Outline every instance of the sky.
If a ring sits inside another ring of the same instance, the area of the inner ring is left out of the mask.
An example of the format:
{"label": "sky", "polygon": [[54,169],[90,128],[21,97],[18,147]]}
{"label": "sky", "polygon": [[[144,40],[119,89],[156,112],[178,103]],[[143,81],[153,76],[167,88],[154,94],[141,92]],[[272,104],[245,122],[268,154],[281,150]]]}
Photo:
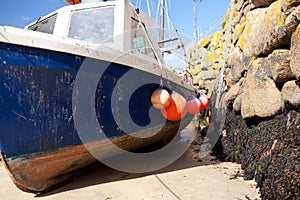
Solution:
{"label": "sky", "polygon": [[[63,0],[10,0],[6,1],[2,1],[0,9],[0,25],[7,25],[22,28],[28,24],[36,20],[41,16],[43,16],[63,6],[67,6],[69,4]],[[229,0],[196,0],[197,26],[198,37],[200,38],[201,34],[208,37],[210,31],[220,30],[222,20],[217,20],[224,15],[229,6]],[[174,26],[180,34],[185,35],[193,40],[194,36],[194,8],[193,10],[194,0],[187,0],[183,1],[173,0],[166,0],[167,2],[170,18]],[[142,5],[146,5],[147,1],[152,2],[158,2],[154,0],[130,0],[135,5],[141,5],[141,8],[147,12],[147,6],[142,6]],[[156,17],[157,6],[153,3],[151,11],[153,17]],[[97,0],[83,0],[82,3],[99,1]],[[214,22],[219,21],[219,24]]]}

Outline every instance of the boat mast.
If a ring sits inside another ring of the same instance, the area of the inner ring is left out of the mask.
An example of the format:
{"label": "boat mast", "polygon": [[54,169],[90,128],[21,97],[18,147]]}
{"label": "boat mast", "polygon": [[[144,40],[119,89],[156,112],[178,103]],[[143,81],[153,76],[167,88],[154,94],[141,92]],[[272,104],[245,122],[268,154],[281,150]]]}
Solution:
{"label": "boat mast", "polygon": [[197,26],[197,20],[196,5],[196,1],[198,0],[193,0],[194,4],[194,45],[196,43],[198,39]]}
{"label": "boat mast", "polygon": [[[165,22],[164,17],[165,19],[164,12],[165,0],[161,0],[160,5],[160,35],[159,39],[160,41],[164,41],[164,20]],[[164,46],[162,42],[161,47],[163,47]]]}

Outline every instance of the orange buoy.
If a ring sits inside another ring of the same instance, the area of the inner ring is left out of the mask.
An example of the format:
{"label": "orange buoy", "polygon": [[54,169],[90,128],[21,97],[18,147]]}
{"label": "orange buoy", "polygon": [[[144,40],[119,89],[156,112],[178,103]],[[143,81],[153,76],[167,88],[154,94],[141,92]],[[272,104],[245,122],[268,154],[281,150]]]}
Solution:
{"label": "orange buoy", "polygon": [[158,89],[154,91],[151,96],[151,102],[154,107],[158,109],[163,109],[167,107],[168,105],[169,107],[170,101],[170,95],[168,91],[164,89]]}
{"label": "orange buoy", "polygon": [[208,106],[208,99],[206,95],[205,94],[201,94],[198,99],[199,99],[201,103],[200,110],[206,109]]}
{"label": "orange buoy", "polygon": [[177,121],[181,119],[186,115],[187,111],[187,104],[185,98],[179,94],[175,92],[172,92],[170,95],[170,102],[169,106],[161,110],[162,115],[167,119],[171,121]]}
{"label": "orange buoy", "polygon": [[79,0],[64,0],[67,2],[72,5],[79,4],[83,1]]}
{"label": "orange buoy", "polygon": [[187,104],[187,109],[188,113],[193,114],[193,115],[199,113],[200,111],[201,106],[201,102],[200,99],[199,99],[195,97],[192,97],[188,99]]}

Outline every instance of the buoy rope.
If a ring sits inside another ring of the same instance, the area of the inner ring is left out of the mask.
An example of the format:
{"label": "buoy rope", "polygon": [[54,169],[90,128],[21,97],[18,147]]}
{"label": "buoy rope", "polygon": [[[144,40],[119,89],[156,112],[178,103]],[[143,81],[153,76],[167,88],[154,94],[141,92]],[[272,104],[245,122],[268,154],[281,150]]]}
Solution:
{"label": "buoy rope", "polygon": [[229,21],[226,32],[225,49],[224,47],[223,60],[221,70],[219,78],[219,82],[218,85],[216,101],[215,106],[217,108],[219,108],[220,104],[220,99],[223,82],[224,77],[224,73],[226,62],[227,56],[227,52],[229,44],[229,37],[232,25],[232,21],[233,21],[232,17],[234,5],[234,0],[231,0],[230,3],[229,20]]}
{"label": "buoy rope", "polygon": [[138,17],[138,26],[141,26],[145,34],[147,40],[153,52],[160,67],[160,87],[163,88],[163,72],[164,70],[163,63],[160,59],[160,57],[150,38],[146,28],[144,24],[141,21],[140,17]]}

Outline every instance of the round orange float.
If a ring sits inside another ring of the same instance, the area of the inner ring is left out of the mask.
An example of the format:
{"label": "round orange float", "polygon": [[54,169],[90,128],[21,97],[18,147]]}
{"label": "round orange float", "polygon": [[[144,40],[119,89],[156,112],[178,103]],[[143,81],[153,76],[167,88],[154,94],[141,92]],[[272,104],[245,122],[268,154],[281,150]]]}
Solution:
{"label": "round orange float", "polygon": [[67,2],[72,5],[79,4],[81,3],[81,0],[64,0]]}
{"label": "round orange float", "polygon": [[200,110],[206,109],[208,106],[208,99],[206,95],[205,94],[201,94],[198,99],[199,99],[201,103]]}
{"label": "round orange float", "polygon": [[181,119],[186,115],[187,111],[187,103],[184,97],[179,94],[175,92],[172,92],[170,95],[170,102],[169,106],[161,110],[162,115],[167,119],[171,121],[177,121]]}
{"label": "round orange float", "polygon": [[192,114],[196,114],[200,112],[201,104],[201,103],[200,99],[199,99],[195,97],[190,97],[187,102],[187,109],[188,113]]}
{"label": "round orange float", "polygon": [[151,96],[151,102],[154,107],[158,109],[163,109],[167,107],[168,105],[169,107],[170,101],[170,95],[167,90],[163,89],[158,89],[154,91]]}

